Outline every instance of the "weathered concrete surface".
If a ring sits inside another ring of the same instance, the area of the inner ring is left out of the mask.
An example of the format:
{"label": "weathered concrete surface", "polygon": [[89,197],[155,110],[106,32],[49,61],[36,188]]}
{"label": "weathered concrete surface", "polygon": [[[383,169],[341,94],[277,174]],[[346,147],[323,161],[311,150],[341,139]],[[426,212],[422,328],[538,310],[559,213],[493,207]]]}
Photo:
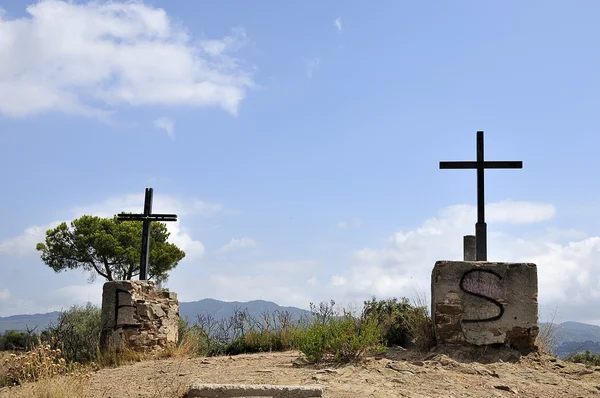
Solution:
{"label": "weathered concrete surface", "polygon": [[505,344],[525,353],[535,349],[534,342],[539,331],[538,324],[538,305],[537,268],[535,264],[527,263],[510,263],[463,261],[437,261],[432,272],[432,315],[435,326],[435,333],[438,344],[469,344],[478,345]]}
{"label": "weathered concrete surface", "polygon": [[322,397],[322,387],[298,386],[266,385],[240,384],[205,384],[197,382],[193,384],[190,388],[187,395],[188,398],[197,397],[209,398],[234,397],[265,397],[288,398],[307,398]]}
{"label": "weathered concrete surface", "polygon": [[100,344],[101,351],[105,352],[111,349],[122,350],[127,348],[139,351],[162,349],[177,343],[178,336],[179,306],[176,293],[157,290],[154,283],[150,281],[112,281],[104,284],[103,289],[101,321],[102,325]]}
{"label": "weathered concrete surface", "polygon": [[463,239],[463,261],[476,261],[476,235],[465,235]]}

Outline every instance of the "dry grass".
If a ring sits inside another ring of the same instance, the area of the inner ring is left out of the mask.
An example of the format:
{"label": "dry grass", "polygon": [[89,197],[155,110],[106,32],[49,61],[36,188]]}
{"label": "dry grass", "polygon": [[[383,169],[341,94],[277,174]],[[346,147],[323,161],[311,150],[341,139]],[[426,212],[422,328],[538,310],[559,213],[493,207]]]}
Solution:
{"label": "dry grass", "polygon": [[555,309],[551,311],[550,320],[541,326],[535,343],[539,350],[540,351],[547,354],[553,355],[553,350],[557,344],[556,334],[558,326],[557,308],[553,308]]}
{"label": "dry grass", "polygon": [[185,333],[182,339],[178,345],[166,348],[165,350],[157,352],[154,356],[155,359],[174,358],[188,358],[196,355],[199,349],[199,342],[197,337],[190,333]]}
{"label": "dry grass", "polygon": [[49,346],[39,343],[32,351],[24,353],[3,353],[0,368],[0,386],[11,386],[4,391],[11,391],[11,396],[18,397],[63,398],[71,397],[78,398],[87,396],[88,386],[92,371],[90,366],[82,366],[76,363],[68,364],[61,356],[61,351],[57,349],[53,350]]}
{"label": "dry grass", "polygon": [[70,370],[65,360],[60,358],[61,350],[51,350],[49,345],[45,345],[39,344],[35,349],[24,354],[20,354],[10,353],[3,361],[3,368],[0,377],[0,386],[15,385],[46,379],[61,374],[66,374]]}
{"label": "dry grass", "polygon": [[115,367],[127,365],[144,360],[149,358],[149,354],[147,354],[128,349],[126,350],[120,350],[118,351],[113,349],[106,352],[99,352],[97,356],[97,363],[92,364],[98,368]]}
{"label": "dry grass", "polygon": [[[76,364],[67,364],[60,356],[60,350],[51,350],[49,346],[40,344],[33,350],[27,353],[18,355],[13,353],[0,352],[2,360],[0,366],[0,386],[11,386],[0,393],[9,392],[11,397],[68,398],[81,398],[90,396],[90,379],[93,372],[101,368],[122,366],[145,360],[172,358],[179,358],[181,363],[195,353],[195,340],[190,337],[184,337],[180,345],[164,350],[146,354],[130,350],[120,351],[113,350],[99,355],[99,361],[83,366]],[[171,383],[166,383],[153,393],[154,397],[167,397],[178,398],[184,396],[188,386],[183,384],[178,379],[173,379]],[[156,373],[160,372],[160,362],[156,361]]]}
{"label": "dry grass", "polygon": [[425,350],[433,347],[436,343],[435,334],[435,330],[432,318],[431,318],[429,302],[425,293],[421,291],[415,291],[413,295],[412,302],[413,307],[417,309],[422,309],[422,311],[415,311],[409,319],[411,332],[418,347]]}
{"label": "dry grass", "polygon": [[45,379],[35,383],[29,383],[19,387],[10,389],[10,396],[16,398],[23,398],[27,397],[40,398],[86,398],[90,396],[89,388],[90,380],[76,374],[75,376],[62,376],[49,379]]}

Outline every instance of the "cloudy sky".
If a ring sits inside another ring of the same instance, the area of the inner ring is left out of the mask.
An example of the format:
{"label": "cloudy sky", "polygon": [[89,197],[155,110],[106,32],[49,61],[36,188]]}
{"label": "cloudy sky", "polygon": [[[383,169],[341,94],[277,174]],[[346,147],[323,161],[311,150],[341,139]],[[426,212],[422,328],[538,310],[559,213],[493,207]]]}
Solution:
{"label": "cloudy sky", "polygon": [[377,2],[377,7],[363,2],[242,2],[165,0],[148,2],[3,1],[0,17],[0,165],[3,171],[0,234],[0,316],[51,311],[100,299],[102,280],[89,284],[85,273],[75,271],[56,274],[40,260],[35,248],[47,229],[84,214],[111,216],[122,211],[142,212],[144,188],[155,188],[155,212],[177,212],[181,221],[169,225],[173,241],[188,254],[171,275],[168,285],[185,302],[209,297],[224,300],[263,299],[301,307],[332,298],[341,303],[361,303],[363,299],[429,294],[431,268],[438,259],[462,259],[462,235],[475,232],[475,171],[437,169],[439,160],[474,160],[476,130],[486,130],[486,157],[490,160],[524,160],[524,170],[492,170],[485,174],[490,260],[535,262],[538,266],[542,320],[556,309],[560,321],[575,320],[600,324],[600,190],[596,152],[600,144],[598,27],[599,2],[581,1],[576,8],[558,1]]}

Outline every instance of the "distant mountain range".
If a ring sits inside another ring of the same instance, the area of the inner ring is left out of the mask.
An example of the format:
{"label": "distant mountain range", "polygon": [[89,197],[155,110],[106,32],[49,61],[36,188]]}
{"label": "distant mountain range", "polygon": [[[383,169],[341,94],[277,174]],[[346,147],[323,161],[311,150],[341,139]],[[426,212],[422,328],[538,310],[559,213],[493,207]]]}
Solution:
{"label": "distant mountain range", "polygon": [[203,299],[203,300],[192,302],[180,302],[180,316],[192,323],[196,323],[198,315],[210,315],[217,320],[228,319],[233,315],[236,310],[246,310],[251,317],[258,318],[264,313],[273,314],[277,311],[280,312],[288,312],[293,320],[298,320],[304,315],[309,315],[311,312],[295,307],[286,307],[280,306],[272,302],[261,300],[257,300],[246,302],[228,302],[212,299]]}
{"label": "distant mountain range", "polygon": [[[236,310],[246,310],[251,317],[258,318],[264,313],[274,314],[276,311],[283,312],[289,312],[292,320],[296,320],[305,315],[311,314],[309,311],[294,307],[284,307],[268,301],[258,300],[246,302],[228,302],[212,299],[203,299],[203,300],[192,302],[180,302],[180,316],[192,323],[196,323],[198,315],[209,315],[217,321],[230,318]],[[37,326],[36,332],[38,332],[48,327],[50,323],[56,321],[60,312],[57,311],[43,314],[23,315],[16,315],[5,317],[0,317],[0,333],[4,333],[7,330],[26,331],[27,328],[32,329]]]}
{"label": "distant mountain range", "polygon": [[0,333],[4,333],[6,330],[25,331],[29,328],[30,330],[36,328],[36,333],[44,330],[51,322],[55,322],[60,312],[56,311],[50,313],[27,315],[16,315],[5,317],[0,317]]}
{"label": "distant mountain range", "polygon": [[[228,302],[212,299],[204,299],[199,301],[180,303],[180,316],[192,323],[196,323],[198,316],[210,316],[217,321],[230,318],[236,310],[246,310],[249,316],[258,319],[263,313],[288,312],[294,321],[311,312],[295,307],[284,307],[272,302],[260,300],[245,302]],[[588,350],[593,353],[600,354],[600,326],[568,321],[556,326],[555,338],[557,344],[554,348],[554,354],[560,357],[564,357],[570,353]],[[0,317],[0,333],[10,330],[24,331],[37,327],[36,332],[43,330],[52,322],[56,321],[59,314],[58,311],[43,314],[23,315],[16,315],[5,317]]]}
{"label": "distant mountain range", "polygon": [[557,325],[555,335],[557,345],[554,349],[554,354],[561,358],[571,353],[582,352],[589,350],[591,353],[600,354],[600,326],[576,322],[569,321]]}

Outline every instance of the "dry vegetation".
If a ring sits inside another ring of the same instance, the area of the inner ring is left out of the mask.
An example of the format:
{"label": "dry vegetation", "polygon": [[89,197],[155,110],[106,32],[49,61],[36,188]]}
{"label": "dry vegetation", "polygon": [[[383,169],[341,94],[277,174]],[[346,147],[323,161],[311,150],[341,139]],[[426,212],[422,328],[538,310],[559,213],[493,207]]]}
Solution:
{"label": "dry vegetation", "polygon": [[[594,357],[581,355],[581,364],[564,362],[542,353],[521,358],[513,351],[444,352],[434,348],[433,329],[424,302],[410,303],[407,299],[373,300],[365,303],[365,309],[358,315],[336,310],[333,301],[311,307],[313,316],[293,323],[287,314],[264,315],[258,321],[242,311],[237,311],[229,321],[218,322],[208,317],[199,317],[196,326],[181,322],[179,345],[159,353],[114,352],[99,354],[96,339],[69,335],[65,331],[82,329],[74,326],[84,324],[94,328],[97,311],[91,307],[71,310],[49,336],[53,346],[40,342],[34,349],[26,353],[0,353],[0,388],[0,397],[76,397],[183,397],[190,384],[198,380],[215,383],[321,384],[327,397],[337,398],[362,396],[385,397],[438,397],[463,396],[480,397],[516,395],[526,397],[594,396],[600,389],[600,370]],[[554,322],[541,331],[538,342],[543,351],[553,344]],[[65,352],[72,359],[83,353],[95,360],[82,363],[64,358]],[[68,351],[60,350],[62,339],[68,342]]]}
{"label": "dry vegetation", "polygon": [[112,398],[123,397],[182,398],[191,383],[199,380],[209,383],[254,383],[316,385],[323,387],[326,398],[375,397],[446,397],[537,397],[552,398],[597,396],[600,382],[600,368],[561,361],[547,356],[534,354],[516,359],[510,359],[511,353],[480,352],[459,356],[442,352],[422,352],[391,347],[383,354],[344,364],[325,363],[319,364],[301,364],[298,360],[301,352],[264,353],[209,357],[194,356],[178,358],[144,360],[130,365],[100,369],[86,379],[75,376],[60,376],[15,387],[0,389],[0,397],[67,397]]}

